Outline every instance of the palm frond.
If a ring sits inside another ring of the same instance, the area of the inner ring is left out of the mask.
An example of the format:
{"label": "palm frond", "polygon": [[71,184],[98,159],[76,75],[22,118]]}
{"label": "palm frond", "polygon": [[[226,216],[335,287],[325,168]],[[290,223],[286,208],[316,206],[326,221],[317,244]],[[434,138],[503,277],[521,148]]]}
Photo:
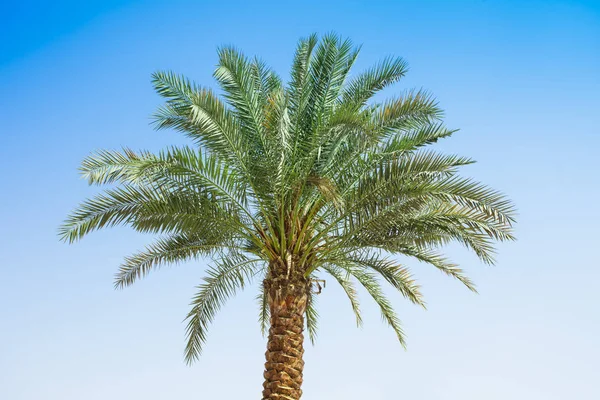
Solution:
{"label": "palm frond", "polygon": [[340,285],[343,289],[347,296],[349,300],[356,319],[357,326],[362,326],[362,318],[361,314],[359,301],[357,292],[350,278],[350,274],[333,264],[325,264],[322,268],[334,278]]}
{"label": "palm frond", "polygon": [[256,298],[259,305],[259,322],[262,335],[265,336],[269,328],[270,322],[270,312],[268,296],[267,292],[265,290],[264,283],[259,284],[259,293]]}
{"label": "palm frond", "polygon": [[376,276],[368,270],[350,261],[345,263],[338,263],[337,265],[342,268],[347,270],[349,274],[355,277],[359,283],[363,286],[379,307],[383,319],[394,331],[400,343],[403,347],[406,347],[405,335],[401,326],[401,323],[395,312],[391,303],[386,297]]}
{"label": "palm frond", "polygon": [[256,178],[252,166],[251,142],[241,127],[241,123],[234,112],[228,109],[211,90],[199,87],[191,83],[185,78],[170,72],[155,72],[153,76],[153,83],[158,93],[167,99],[167,103],[158,109],[152,119],[157,129],[173,128],[185,134],[206,150],[219,156],[222,160],[226,160],[233,168],[237,168],[248,182]]}
{"label": "palm frond", "polygon": [[447,259],[433,251],[429,250],[412,247],[406,247],[402,249],[402,254],[416,258],[418,260],[432,265],[442,272],[456,279],[465,285],[470,290],[477,293],[474,283],[465,275],[463,270],[456,264],[449,262]]}
{"label": "palm frond", "polygon": [[136,154],[129,151],[125,153],[106,152],[90,157],[83,167],[83,173],[92,183],[109,183],[120,181],[121,185],[82,203],[69,217],[61,227],[59,233],[64,241],[74,242],[90,232],[101,228],[123,224],[144,232],[170,232],[178,229],[188,230],[199,229],[204,224],[225,229],[225,225],[237,225],[237,229],[245,225],[240,211],[248,218],[252,219],[252,213],[247,209],[244,187],[240,187],[235,174],[214,155],[208,155],[203,159],[200,153],[186,148],[180,149],[174,148],[157,156],[146,153]]}
{"label": "palm frond", "polygon": [[317,336],[318,328],[318,322],[319,316],[316,305],[316,298],[315,294],[309,292],[308,294],[305,314],[306,326],[311,343],[314,344],[316,340]]}
{"label": "palm frond", "polygon": [[401,58],[387,57],[373,67],[362,73],[348,83],[342,95],[342,103],[345,105],[350,105],[355,108],[360,108],[379,91],[403,78],[408,70],[408,64]]}
{"label": "palm frond", "polygon": [[363,256],[354,257],[353,260],[357,263],[376,272],[380,275],[391,285],[401,293],[405,297],[412,302],[425,308],[425,303],[419,286],[413,278],[409,270],[388,259],[383,259],[375,255]]}
{"label": "palm frond", "polygon": [[110,190],[84,202],[71,213],[59,229],[59,234],[62,240],[72,243],[80,239],[87,234],[101,228],[134,223],[139,214],[146,214],[147,206],[151,204],[153,208],[157,208],[161,205],[170,212],[178,207],[178,198],[163,192],[159,189],[138,188],[131,186],[124,186]]}
{"label": "palm frond", "polygon": [[189,364],[198,359],[202,351],[202,347],[206,340],[208,327],[213,320],[216,314],[228,298],[232,296],[239,290],[243,290],[251,281],[254,276],[259,273],[262,260],[258,259],[245,259],[241,256],[223,258],[207,271],[207,276],[202,284],[198,286],[198,292],[191,301],[192,308],[186,318],[188,322],[186,330],[187,342],[185,350],[185,360]]}
{"label": "palm frond", "polygon": [[227,244],[219,234],[213,238],[195,234],[178,234],[158,239],[155,243],[147,246],[145,250],[128,257],[126,257],[117,274],[115,280],[115,288],[121,288],[131,285],[137,280],[147,275],[151,270],[167,264],[176,264],[209,255],[217,250],[226,246],[230,248],[234,247],[233,243]]}

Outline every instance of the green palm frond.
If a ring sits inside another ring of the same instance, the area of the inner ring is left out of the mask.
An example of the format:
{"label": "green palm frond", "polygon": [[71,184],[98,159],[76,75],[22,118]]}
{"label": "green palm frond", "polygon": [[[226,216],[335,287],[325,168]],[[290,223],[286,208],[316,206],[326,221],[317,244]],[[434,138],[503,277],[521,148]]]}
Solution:
{"label": "green palm frond", "polygon": [[144,175],[144,170],[145,160],[153,157],[152,154],[144,151],[137,153],[130,149],[124,148],[121,152],[117,151],[101,150],[87,157],[83,160],[79,169],[82,176],[91,185],[101,185],[119,182],[136,184]]}
{"label": "green palm frond", "polygon": [[111,183],[120,181],[121,185],[84,202],[70,215],[61,228],[60,233],[63,240],[72,242],[97,229],[122,224],[129,225],[142,232],[168,232],[200,229],[204,224],[230,232],[233,225],[237,231],[244,226],[244,219],[253,216],[247,208],[246,194],[236,180],[236,175],[214,156],[208,155],[203,159],[199,153],[189,149],[172,149],[156,156],[145,153],[100,153],[84,161],[83,173],[91,183]]}
{"label": "green palm frond", "polygon": [[345,262],[336,263],[339,267],[344,269],[358,281],[377,304],[379,306],[382,318],[394,331],[401,345],[406,348],[405,335],[398,317],[393,308],[392,304],[385,295],[376,275],[367,268],[355,262],[349,260]]}
{"label": "green palm frond", "polygon": [[165,106],[159,108],[154,115],[154,123],[157,129],[173,128],[184,133],[201,147],[218,156],[241,174],[248,182],[257,178],[252,163],[252,142],[243,129],[236,113],[230,110],[210,89],[200,88],[192,84],[184,78],[171,73],[156,72],[153,76],[153,82],[157,92],[167,99]]}
{"label": "green palm frond", "polygon": [[176,264],[209,255],[224,247],[231,249],[236,247],[233,242],[228,243],[221,232],[206,229],[201,235],[197,231],[192,234],[178,234],[158,239],[155,243],[147,246],[146,249],[126,258],[124,262],[121,266],[115,280],[115,288],[121,288],[133,284],[136,280],[141,278],[148,274],[151,270],[167,264]]}
{"label": "green palm frond", "polygon": [[385,133],[396,133],[407,129],[423,127],[430,123],[435,123],[443,114],[441,110],[438,106],[437,100],[430,94],[422,90],[417,91],[408,91],[392,100],[388,100],[379,107],[375,113],[374,118],[375,123],[381,127]]}
{"label": "green palm frond", "polygon": [[265,336],[269,328],[270,320],[270,313],[268,296],[266,290],[265,292],[264,284],[259,285],[259,293],[256,298],[259,305],[259,322],[262,335]]}
{"label": "green palm frond", "polygon": [[425,308],[425,304],[420,290],[420,286],[414,280],[408,269],[399,265],[393,261],[374,255],[361,256],[359,255],[352,258],[354,262],[376,272],[405,297],[412,302]]}
{"label": "green palm frond", "polygon": [[360,108],[379,91],[390,85],[395,83],[403,77],[408,70],[408,64],[401,58],[388,57],[383,60],[373,67],[364,72],[349,82],[342,94],[341,98],[344,105],[350,105],[355,108]]}
{"label": "green palm frond", "polygon": [[235,111],[236,116],[243,126],[247,128],[246,132],[251,135],[250,138],[255,139],[261,139],[261,132],[263,129],[263,119],[260,86],[255,85],[263,82],[259,74],[265,69],[256,63],[252,64],[247,58],[234,48],[230,47],[225,47],[218,50],[219,62],[214,74],[215,79],[219,82],[221,88],[225,94],[225,98]]}
{"label": "green palm frond", "polygon": [[317,337],[319,316],[316,303],[317,302],[316,295],[309,292],[308,294],[305,315],[306,325],[310,341],[313,345],[315,342]]}
{"label": "green palm frond", "polygon": [[357,326],[362,326],[362,319],[358,297],[358,295],[353,283],[350,279],[350,274],[342,269],[338,267],[334,264],[327,264],[321,267],[334,278],[340,285],[346,294],[349,300],[356,319]]}
{"label": "green palm frond", "polygon": [[455,264],[449,261],[445,258],[434,251],[430,250],[421,249],[414,247],[404,247],[400,252],[404,255],[416,258],[418,260],[432,265],[442,272],[456,279],[465,285],[470,290],[477,293],[475,285],[468,277],[464,275],[464,271]]}
{"label": "green palm frond", "polygon": [[84,160],[80,169],[83,177],[87,179],[90,184],[102,185],[112,183],[121,183],[148,187],[158,183],[171,189],[180,191],[211,192],[215,197],[224,198],[234,203],[247,206],[246,192],[247,188],[243,178],[225,162],[216,155],[206,154],[188,147],[172,147],[155,155],[146,151],[136,153],[126,148],[123,152],[109,151],[102,151],[88,157]]}
{"label": "green palm frond", "polygon": [[208,327],[213,320],[216,314],[228,298],[234,295],[237,291],[245,288],[251,281],[264,267],[262,260],[258,259],[246,259],[238,255],[234,257],[230,256],[217,261],[215,266],[207,270],[207,276],[202,284],[198,286],[198,292],[191,301],[192,308],[186,318],[188,322],[186,330],[187,336],[187,343],[185,351],[185,361],[190,363],[196,360],[202,352],[202,347],[206,340]]}
{"label": "green palm frond", "polygon": [[[102,194],[86,201],[71,213],[59,230],[59,234],[62,240],[73,243],[87,234],[98,229],[123,224],[134,224],[141,215],[148,215],[148,209],[160,209],[165,214],[175,213],[188,214],[182,207],[179,196],[163,191],[159,188],[141,188],[125,185],[115,189],[107,190]],[[188,206],[186,202],[184,207]]]}

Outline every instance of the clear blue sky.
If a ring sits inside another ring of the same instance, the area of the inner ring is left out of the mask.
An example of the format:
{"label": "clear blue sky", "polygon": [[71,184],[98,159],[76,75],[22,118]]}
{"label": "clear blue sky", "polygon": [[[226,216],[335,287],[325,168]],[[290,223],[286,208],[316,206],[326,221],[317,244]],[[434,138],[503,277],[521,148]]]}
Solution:
{"label": "clear blue sky", "polygon": [[57,226],[72,207],[95,191],[77,176],[78,162],[94,149],[128,147],[154,150],[183,140],[176,133],[152,131],[148,117],[161,100],[150,89],[150,73],[158,69],[172,69],[209,86],[219,44],[234,44],[250,55],[258,54],[285,76],[297,38],[313,32],[336,31],[364,45],[359,69],[388,54],[401,55],[409,61],[412,72],[395,90],[420,86],[435,92],[446,112],[448,124],[462,131],[439,147],[480,160],[463,172],[502,190],[515,200],[519,210],[518,242],[501,246],[497,267],[484,267],[462,249],[452,247],[447,251],[469,271],[481,290],[478,296],[423,265],[411,264],[427,296],[429,311],[423,311],[394,296],[408,336],[408,352],[401,349],[390,330],[381,323],[374,306],[365,299],[366,327],[356,330],[347,301],[332,284],[320,296],[321,328],[318,344],[306,350],[305,399],[518,400],[599,399],[600,339],[599,197],[600,1],[374,1],[216,2],[90,0],[45,2],[27,1],[0,4],[0,166],[2,173],[0,212],[0,398],[8,400],[80,400],[260,398],[265,340],[260,336],[253,291],[231,300],[214,323],[203,359],[191,368],[183,365],[184,319],[192,293],[206,266],[199,262],[162,270],[124,291],[113,291],[112,278],[122,258],[151,240],[122,228],[96,233],[72,247],[57,241]]}

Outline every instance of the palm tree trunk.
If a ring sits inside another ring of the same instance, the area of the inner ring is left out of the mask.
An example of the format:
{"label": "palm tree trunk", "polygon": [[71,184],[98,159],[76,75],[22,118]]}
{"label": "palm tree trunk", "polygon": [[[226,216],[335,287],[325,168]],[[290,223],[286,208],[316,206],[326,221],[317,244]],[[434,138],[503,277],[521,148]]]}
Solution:
{"label": "palm tree trunk", "polygon": [[302,394],[301,386],[303,381],[303,370],[304,366],[303,355],[304,351],[303,346],[304,315],[306,308],[309,286],[306,281],[294,285],[288,282],[283,285],[271,285],[267,283],[270,303],[271,323],[268,337],[263,389],[263,400],[299,400]]}

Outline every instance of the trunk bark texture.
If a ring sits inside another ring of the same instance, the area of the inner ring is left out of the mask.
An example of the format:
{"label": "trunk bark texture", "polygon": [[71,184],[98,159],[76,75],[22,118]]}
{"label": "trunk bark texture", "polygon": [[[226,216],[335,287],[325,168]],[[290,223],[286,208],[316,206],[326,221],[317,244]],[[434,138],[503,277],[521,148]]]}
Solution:
{"label": "trunk bark texture", "polygon": [[265,289],[269,295],[270,309],[270,326],[267,347],[262,400],[300,400],[302,393],[301,386],[303,381],[304,353],[303,344],[304,316],[311,283],[300,274],[289,276],[289,272],[285,274],[279,274],[265,280]]}

